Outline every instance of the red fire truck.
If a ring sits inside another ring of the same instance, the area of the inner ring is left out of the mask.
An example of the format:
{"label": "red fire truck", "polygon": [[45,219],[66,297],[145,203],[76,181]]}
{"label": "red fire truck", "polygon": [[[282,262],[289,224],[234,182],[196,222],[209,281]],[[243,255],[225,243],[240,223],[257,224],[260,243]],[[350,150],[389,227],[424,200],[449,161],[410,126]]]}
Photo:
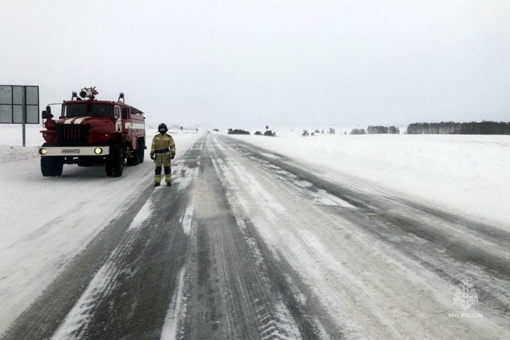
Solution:
{"label": "red fire truck", "polygon": [[95,98],[98,93],[95,87],[81,89],[79,98],[76,92],[73,92],[71,100],[63,102],[60,117],[54,121],[50,105],[42,113],[43,125],[46,129],[41,132],[46,143],[39,147],[39,153],[41,157],[41,171],[43,176],[62,176],[63,164],[76,164],[80,166],[105,165],[106,175],[110,177],[121,177],[123,172],[124,163],[127,159],[127,165],[138,165],[144,161],[144,152],[146,145],[145,118],[143,112],[125,103],[123,92],[119,96],[118,101],[102,101]]}

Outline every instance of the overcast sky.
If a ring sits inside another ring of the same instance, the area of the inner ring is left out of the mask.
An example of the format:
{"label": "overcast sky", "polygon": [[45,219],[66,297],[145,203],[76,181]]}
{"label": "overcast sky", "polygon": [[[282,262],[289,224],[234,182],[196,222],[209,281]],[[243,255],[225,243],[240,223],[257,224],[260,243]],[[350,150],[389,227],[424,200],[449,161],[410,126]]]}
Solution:
{"label": "overcast sky", "polygon": [[160,0],[95,0],[81,1],[59,0],[1,0],[0,21],[0,84],[40,85],[41,106],[70,98],[72,90],[78,91],[85,86],[97,86],[100,99],[116,100],[119,92],[126,92],[126,102],[146,112],[148,122],[154,125],[164,120],[167,124],[245,127],[284,125],[313,125],[324,128],[334,126],[402,125],[419,121],[510,120],[510,0],[436,0],[426,1],[398,0],[273,0],[269,1],[223,0],[164,1]]}

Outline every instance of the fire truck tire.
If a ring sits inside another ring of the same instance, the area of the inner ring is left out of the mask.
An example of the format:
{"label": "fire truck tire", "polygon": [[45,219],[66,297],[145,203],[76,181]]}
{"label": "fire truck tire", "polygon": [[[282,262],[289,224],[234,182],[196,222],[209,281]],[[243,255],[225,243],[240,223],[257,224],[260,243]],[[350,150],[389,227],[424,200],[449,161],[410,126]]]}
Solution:
{"label": "fire truck tire", "polygon": [[44,178],[45,177],[57,177],[62,175],[63,169],[63,160],[59,157],[42,156],[41,159],[41,172]]}
{"label": "fire truck tire", "polygon": [[138,141],[137,144],[137,148],[135,152],[134,153],[133,157],[127,159],[127,164],[130,166],[135,166],[139,164],[143,163],[144,153],[144,146],[143,141]]}
{"label": "fire truck tire", "polygon": [[122,148],[118,146],[114,146],[112,149],[112,153],[111,157],[106,163],[106,173],[108,177],[121,177],[123,172],[124,162],[124,157],[123,153]]}

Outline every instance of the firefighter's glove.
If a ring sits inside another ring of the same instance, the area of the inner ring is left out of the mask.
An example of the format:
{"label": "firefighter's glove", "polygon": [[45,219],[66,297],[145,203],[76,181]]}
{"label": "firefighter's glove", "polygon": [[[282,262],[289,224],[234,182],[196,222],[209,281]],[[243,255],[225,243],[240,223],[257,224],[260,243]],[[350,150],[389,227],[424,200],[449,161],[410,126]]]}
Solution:
{"label": "firefighter's glove", "polygon": [[175,157],[175,153],[172,153],[170,158],[173,160]]}
{"label": "firefighter's glove", "polygon": [[154,153],[150,153],[150,158],[153,160],[155,160],[155,154]]}

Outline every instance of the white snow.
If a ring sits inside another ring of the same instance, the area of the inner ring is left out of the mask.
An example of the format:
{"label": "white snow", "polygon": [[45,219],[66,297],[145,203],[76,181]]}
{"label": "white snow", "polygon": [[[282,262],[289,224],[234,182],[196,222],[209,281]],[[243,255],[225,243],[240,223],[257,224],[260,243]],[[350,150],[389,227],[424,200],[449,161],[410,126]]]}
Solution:
{"label": "white snow", "polygon": [[141,227],[145,221],[149,219],[153,211],[153,205],[152,198],[150,198],[144,205],[137,214],[134,218],[130,226],[129,225],[129,229],[135,229]]}
{"label": "white snow", "polygon": [[450,135],[339,135],[317,134],[316,136],[302,137],[298,131],[283,130],[278,137],[247,135],[229,137],[245,141],[291,158],[312,164],[331,175],[330,180],[358,179],[368,187],[380,188],[384,191],[391,192],[426,202],[440,208],[491,222],[495,222],[501,226],[510,228],[510,211],[507,207],[510,195],[510,136]]}
{"label": "white snow", "polygon": [[120,269],[115,267],[115,264],[110,260],[102,266],[93,278],[84,292],[53,335],[51,340],[82,339],[86,331],[96,305],[98,296],[104,295],[107,291],[111,290],[111,282],[118,276]]}
{"label": "white snow", "polygon": [[192,202],[186,209],[182,216],[180,221],[183,228],[183,231],[188,235],[190,234],[193,221],[194,207],[194,203]]}
{"label": "white snow", "polygon": [[166,315],[160,338],[162,340],[170,340],[177,339],[180,322],[182,322],[186,311],[187,303],[186,299],[183,295],[185,287],[186,267],[184,267],[180,272],[178,276],[178,286],[174,293],[169,307]]}

